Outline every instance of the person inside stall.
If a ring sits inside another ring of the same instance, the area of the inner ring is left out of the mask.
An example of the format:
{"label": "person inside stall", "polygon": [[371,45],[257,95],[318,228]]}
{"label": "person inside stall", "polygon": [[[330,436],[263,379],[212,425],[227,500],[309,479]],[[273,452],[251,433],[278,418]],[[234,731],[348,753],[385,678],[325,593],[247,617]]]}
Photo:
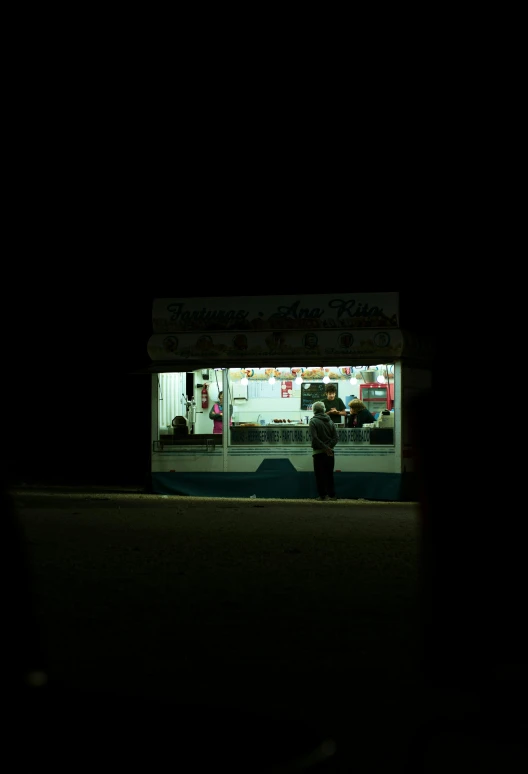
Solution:
{"label": "person inside stall", "polygon": [[172,423],[174,437],[184,437],[189,435],[189,431],[186,418],[182,416],[177,416],[173,418]]}
{"label": "person inside stall", "polygon": [[332,384],[328,384],[326,388],[326,396],[323,401],[325,406],[325,413],[337,424],[342,422],[341,417],[346,415],[346,408],[344,403],[341,398],[337,397],[336,385]]}
{"label": "person inside stall", "polygon": [[[223,431],[223,391],[219,391],[218,398],[216,402],[213,405],[209,413],[209,418],[213,420],[213,434],[221,434]],[[232,420],[230,420],[230,425],[232,425]]]}
{"label": "person inside stall", "polygon": [[346,427],[355,427],[360,428],[365,424],[372,423],[376,420],[364,403],[356,398],[349,402],[350,415],[346,417]]}

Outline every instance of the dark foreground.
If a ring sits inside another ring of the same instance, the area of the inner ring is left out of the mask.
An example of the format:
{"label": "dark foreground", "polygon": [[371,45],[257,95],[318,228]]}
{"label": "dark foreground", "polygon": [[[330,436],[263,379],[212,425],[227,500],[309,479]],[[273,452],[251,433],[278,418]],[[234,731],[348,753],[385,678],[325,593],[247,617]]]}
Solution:
{"label": "dark foreground", "polygon": [[[415,504],[257,500],[208,500],[103,492],[67,493],[27,491],[15,493],[16,512],[25,533],[37,626],[34,649],[28,656],[41,664],[49,679],[47,689],[30,691],[29,712],[21,711],[27,722],[46,729],[43,750],[49,743],[49,725],[84,750],[86,763],[96,764],[102,745],[116,764],[134,762],[156,769],[170,756],[170,768],[189,772],[205,770],[213,758],[218,768],[245,772],[311,770],[310,754],[329,757],[320,763],[320,771],[436,771],[450,745],[428,744],[418,753],[420,730],[432,711],[442,707],[450,717],[472,711],[472,697],[448,690],[431,695],[423,676],[420,601],[420,512]],[[298,763],[281,769],[272,765],[289,759]],[[469,756],[481,756],[484,744],[481,740]],[[500,753],[517,756],[516,744]]]}

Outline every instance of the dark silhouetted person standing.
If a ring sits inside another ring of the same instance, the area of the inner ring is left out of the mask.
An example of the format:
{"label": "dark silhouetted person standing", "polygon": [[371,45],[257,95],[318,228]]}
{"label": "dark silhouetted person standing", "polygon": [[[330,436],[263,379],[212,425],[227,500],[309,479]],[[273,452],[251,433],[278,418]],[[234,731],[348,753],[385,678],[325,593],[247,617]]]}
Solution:
{"label": "dark silhouetted person standing", "polygon": [[313,453],[313,463],[318,495],[318,500],[336,500],[334,481],[334,469],[335,459],[333,450],[338,440],[338,434],[334,422],[325,412],[325,404],[321,401],[316,401],[313,405],[313,416],[309,423]]}

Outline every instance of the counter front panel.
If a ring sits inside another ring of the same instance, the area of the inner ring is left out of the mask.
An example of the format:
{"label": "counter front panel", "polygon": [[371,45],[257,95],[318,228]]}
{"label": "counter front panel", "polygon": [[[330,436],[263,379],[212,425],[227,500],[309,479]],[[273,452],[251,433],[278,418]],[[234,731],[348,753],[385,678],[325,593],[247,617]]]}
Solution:
{"label": "counter front panel", "polygon": [[[310,430],[307,426],[298,425],[294,427],[269,426],[249,428],[245,427],[231,427],[231,444],[311,444]],[[371,444],[371,429],[338,427],[339,444]]]}

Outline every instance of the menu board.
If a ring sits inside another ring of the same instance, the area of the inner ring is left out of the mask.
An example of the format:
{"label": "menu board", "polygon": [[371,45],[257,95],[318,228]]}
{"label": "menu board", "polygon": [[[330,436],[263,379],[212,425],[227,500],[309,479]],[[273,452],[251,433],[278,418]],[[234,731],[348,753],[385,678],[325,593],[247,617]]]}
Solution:
{"label": "menu board", "polygon": [[326,399],[326,385],[321,382],[317,382],[313,383],[309,382],[304,382],[301,386],[301,410],[311,410],[314,402]]}

